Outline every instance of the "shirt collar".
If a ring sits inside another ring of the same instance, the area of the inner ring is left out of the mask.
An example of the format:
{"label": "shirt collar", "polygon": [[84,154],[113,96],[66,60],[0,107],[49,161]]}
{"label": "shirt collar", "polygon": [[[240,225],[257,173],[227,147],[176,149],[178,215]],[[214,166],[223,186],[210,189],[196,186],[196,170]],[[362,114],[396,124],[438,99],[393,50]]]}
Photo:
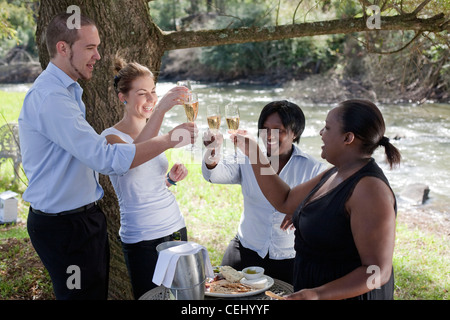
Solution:
{"label": "shirt collar", "polygon": [[291,157],[298,156],[305,157],[306,159],[307,155],[303,152],[301,151],[299,147],[295,144],[293,144],[293,151],[291,155]]}
{"label": "shirt collar", "polygon": [[46,71],[55,76],[61,81],[65,88],[67,88],[75,84],[75,87],[79,87],[81,88],[82,87],[62,70],[54,64],[51,62],[49,62],[48,67],[47,65]]}

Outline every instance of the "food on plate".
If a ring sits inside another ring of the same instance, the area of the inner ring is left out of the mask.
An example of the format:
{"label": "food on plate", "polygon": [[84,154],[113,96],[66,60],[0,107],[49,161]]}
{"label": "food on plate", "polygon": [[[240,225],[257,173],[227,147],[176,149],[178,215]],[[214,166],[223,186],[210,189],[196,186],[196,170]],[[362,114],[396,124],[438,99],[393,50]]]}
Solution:
{"label": "food on plate", "polygon": [[263,278],[253,279],[243,279],[242,278],[241,283],[252,287],[252,288],[259,289],[265,288],[268,282],[268,281],[266,277],[261,277]]}
{"label": "food on plate", "polygon": [[215,274],[214,279],[209,279],[206,283],[206,292],[212,293],[231,294],[237,294],[249,292],[254,291],[265,288],[267,285],[268,281],[266,277],[260,278],[261,279],[249,280],[244,278],[242,273],[236,270],[230,266],[218,266],[220,272]]}
{"label": "food on plate", "polygon": [[249,286],[245,285],[238,282],[230,282],[227,280],[217,280],[219,281],[210,282],[209,285],[209,292],[214,293],[219,293],[232,294],[248,292],[252,290],[253,289]]}
{"label": "food on plate", "polygon": [[240,272],[239,272],[230,266],[223,266],[221,267],[220,268],[220,272],[225,279],[230,282],[238,282],[243,278],[243,274]]}

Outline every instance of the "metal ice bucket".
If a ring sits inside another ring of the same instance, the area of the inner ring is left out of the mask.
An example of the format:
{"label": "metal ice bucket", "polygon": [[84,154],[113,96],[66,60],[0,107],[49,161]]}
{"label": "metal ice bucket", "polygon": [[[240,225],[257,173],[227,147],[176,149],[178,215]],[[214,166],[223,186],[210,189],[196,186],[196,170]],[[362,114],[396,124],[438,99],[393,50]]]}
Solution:
{"label": "metal ice bucket", "polygon": [[[182,256],[178,259],[172,284],[170,288],[171,298],[178,300],[204,300],[205,282],[206,277],[205,274],[205,263],[202,252],[200,251],[196,253]],[[159,244],[156,248],[158,253],[163,250],[169,248],[187,243],[186,241],[169,241]]]}

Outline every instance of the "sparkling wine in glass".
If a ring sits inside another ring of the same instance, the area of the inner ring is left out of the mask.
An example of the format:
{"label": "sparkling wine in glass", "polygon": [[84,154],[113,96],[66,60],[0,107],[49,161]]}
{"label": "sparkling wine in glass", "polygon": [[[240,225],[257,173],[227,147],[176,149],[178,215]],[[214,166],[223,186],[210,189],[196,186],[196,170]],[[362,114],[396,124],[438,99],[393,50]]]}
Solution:
{"label": "sparkling wine in glass", "polygon": [[[233,132],[237,130],[238,130],[240,120],[239,109],[237,105],[233,103],[230,103],[225,106],[225,115],[228,128]],[[234,145],[234,155],[236,161],[237,156],[237,152],[236,145]]]}
{"label": "sparkling wine in glass", "polygon": [[[220,132],[219,131],[221,123],[221,119],[220,106],[215,104],[211,104],[207,106],[207,120],[208,126],[212,133],[212,134],[216,134]],[[210,161],[213,161],[213,158],[217,156],[220,152],[219,148],[215,148],[212,152],[210,157],[209,158]],[[212,137],[211,136],[211,140],[204,145],[206,145],[212,143],[213,141]]]}
{"label": "sparkling wine in glass", "polygon": [[220,127],[221,121],[220,106],[218,105],[212,104],[214,105],[208,105],[207,108],[207,117],[208,127],[213,131],[218,131]]}
{"label": "sparkling wine in glass", "polygon": [[198,113],[198,97],[196,93],[190,92],[187,95],[186,99],[184,102],[184,107],[188,122],[193,122],[196,120]]}
{"label": "sparkling wine in glass", "polygon": [[[183,105],[185,110],[186,115],[189,122],[193,122],[196,120],[198,113],[198,107],[199,105],[198,98],[197,94],[191,91],[187,94],[187,95]],[[195,147],[193,143],[191,146],[191,159],[193,162]]]}

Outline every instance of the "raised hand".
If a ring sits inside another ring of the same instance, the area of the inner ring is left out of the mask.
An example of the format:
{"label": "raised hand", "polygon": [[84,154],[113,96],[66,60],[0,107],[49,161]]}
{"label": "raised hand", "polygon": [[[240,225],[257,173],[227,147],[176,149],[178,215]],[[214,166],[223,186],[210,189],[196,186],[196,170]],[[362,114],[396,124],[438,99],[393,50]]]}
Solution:
{"label": "raised hand", "polygon": [[182,86],[176,86],[167,92],[160,100],[156,106],[156,110],[157,109],[163,112],[167,112],[168,111],[176,105],[183,105],[184,100],[185,101],[189,91],[186,87]]}
{"label": "raised hand", "polygon": [[257,152],[259,152],[259,148],[257,142],[247,131],[242,129],[237,129],[239,130],[230,130],[229,133],[231,134],[230,138],[233,143],[248,157],[253,157],[257,155],[256,151]]}
{"label": "raised hand", "polygon": [[210,169],[214,168],[220,160],[220,153],[221,147],[223,143],[223,135],[219,132],[215,130],[212,131],[208,129],[203,136],[203,142],[207,149],[204,157],[206,165]]}
{"label": "raised hand", "polygon": [[203,135],[203,142],[205,146],[209,149],[214,149],[220,147],[223,143],[223,135],[219,132],[215,132],[208,129]]}

